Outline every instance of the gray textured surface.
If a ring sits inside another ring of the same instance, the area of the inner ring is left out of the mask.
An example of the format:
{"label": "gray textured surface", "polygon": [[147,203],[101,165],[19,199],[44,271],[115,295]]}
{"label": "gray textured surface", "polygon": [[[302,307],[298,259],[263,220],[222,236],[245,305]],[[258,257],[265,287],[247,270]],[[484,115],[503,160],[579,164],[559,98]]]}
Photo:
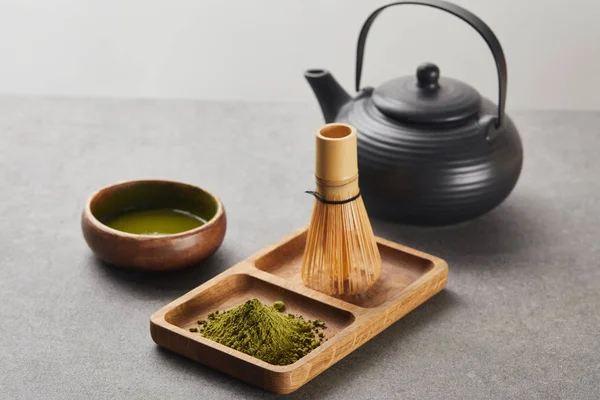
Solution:
{"label": "gray textured surface", "polygon": [[[95,398],[191,399],[270,398],[267,393],[156,347],[149,336],[148,319],[151,313],[209,278],[307,222],[312,202],[302,191],[312,186],[313,130],[321,121],[316,104],[259,104],[168,101],[67,100],[0,98],[0,300],[0,399]],[[515,191],[502,206],[478,220],[444,229],[420,229],[373,222],[377,234],[445,258],[451,264],[448,288],[289,397],[303,399],[326,398],[480,399],[485,398],[530,399],[600,399],[600,179],[600,113],[512,113],[523,136],[526,155],[523,175]],[[87,249],[79,231],[79,214],[91,191],[115,181],[148,177],[177,179],[202,185],[221,196],[230,218],[225,244],[211,260],[196,268],[164,276],[129,273],[98,264]]]}

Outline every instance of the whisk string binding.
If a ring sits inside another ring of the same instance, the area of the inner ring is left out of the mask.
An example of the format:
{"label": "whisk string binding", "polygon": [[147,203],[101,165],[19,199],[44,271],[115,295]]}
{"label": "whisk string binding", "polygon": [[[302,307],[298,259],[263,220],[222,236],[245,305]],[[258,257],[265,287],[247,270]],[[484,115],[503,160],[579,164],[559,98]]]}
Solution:
{"label": "whisk string binding", "polygon": [[317,192],[313,191],[305,191],[305,193],[313,195],[317,200],[324,204],[333,205],[345,204],[351,202],[355,200],[361,196],[361,193],[359,192],[354,196],[350,198],[342,200],[328,200],[326,199],[321,195]]}

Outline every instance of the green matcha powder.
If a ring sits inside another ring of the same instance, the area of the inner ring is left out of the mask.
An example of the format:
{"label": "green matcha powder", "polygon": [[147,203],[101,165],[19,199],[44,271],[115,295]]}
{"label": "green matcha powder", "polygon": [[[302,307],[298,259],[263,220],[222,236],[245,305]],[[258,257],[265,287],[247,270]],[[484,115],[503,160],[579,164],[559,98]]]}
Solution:
{"label": "green matcha powder", "polygon": [[[304,320],[302,316],[281,313],[285,307],[284,302],[278,301],[272,306],[263,305],[258,299],[251,299],[237,307],[220,313],[216,311],[208,315],[208,320],[199,320],[199,331],[204,337],[274,365],[287,365],[295,362],[320,345],[325,340],[322,330],[326,328],[325,324],[321,321]],[[193,332],[198,332],[198,328],[189,328]]]}

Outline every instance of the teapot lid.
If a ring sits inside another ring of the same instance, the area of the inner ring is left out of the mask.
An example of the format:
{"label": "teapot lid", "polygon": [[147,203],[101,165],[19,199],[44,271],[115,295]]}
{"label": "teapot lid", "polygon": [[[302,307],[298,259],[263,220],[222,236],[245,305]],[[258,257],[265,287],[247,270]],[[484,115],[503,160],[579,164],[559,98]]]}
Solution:
{"label": "teapot lid", "polygon": [[424,63],[417,68],[416,76],[405,76],[388,81],[374,89],[372,99],[376,107],[385,115],[393,119],[416,123],[443,123],[459,121],[477,114],[481,104],[481,96],[474,88],[460,81],[449,78],[440,78],[440,69],[433,63]]}

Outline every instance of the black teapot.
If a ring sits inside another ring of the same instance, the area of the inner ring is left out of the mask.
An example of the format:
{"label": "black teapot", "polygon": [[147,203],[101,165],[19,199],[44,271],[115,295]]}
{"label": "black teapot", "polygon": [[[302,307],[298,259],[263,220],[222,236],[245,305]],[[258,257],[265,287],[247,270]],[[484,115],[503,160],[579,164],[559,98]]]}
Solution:
{"label": "black teapot", "polygon": [[[381,7],[371,14],[362,27],[357,44],[356,75],[356,96],[351,98],[327,70],[307,70],[305,75],[319,101],[326,122],[344,122],[355,126],[358,132],[358,156],[361,192],[370,215],[391,221],[420,225],[442,225],[456,223],[482,215],[497,206],[510,194],[520,175],[523,159],[522,143],[513,122],[505,115],[507,71],[503,50],[497,38],[485,23],[469,11],[451,3],[435,0],[395,2]],[[377,87],[360,88],[364,49],[368,32],[376,17],[387,7],[404,4],[424,5],[449,12],[471,25],[486,41],[495,59],[499,82],[499,99],[497,105],[482,97],[474,88],[460,81],[440,76],[440,69],[430,62],[417,67],[416,76],[403,76],[384,83]]]}

